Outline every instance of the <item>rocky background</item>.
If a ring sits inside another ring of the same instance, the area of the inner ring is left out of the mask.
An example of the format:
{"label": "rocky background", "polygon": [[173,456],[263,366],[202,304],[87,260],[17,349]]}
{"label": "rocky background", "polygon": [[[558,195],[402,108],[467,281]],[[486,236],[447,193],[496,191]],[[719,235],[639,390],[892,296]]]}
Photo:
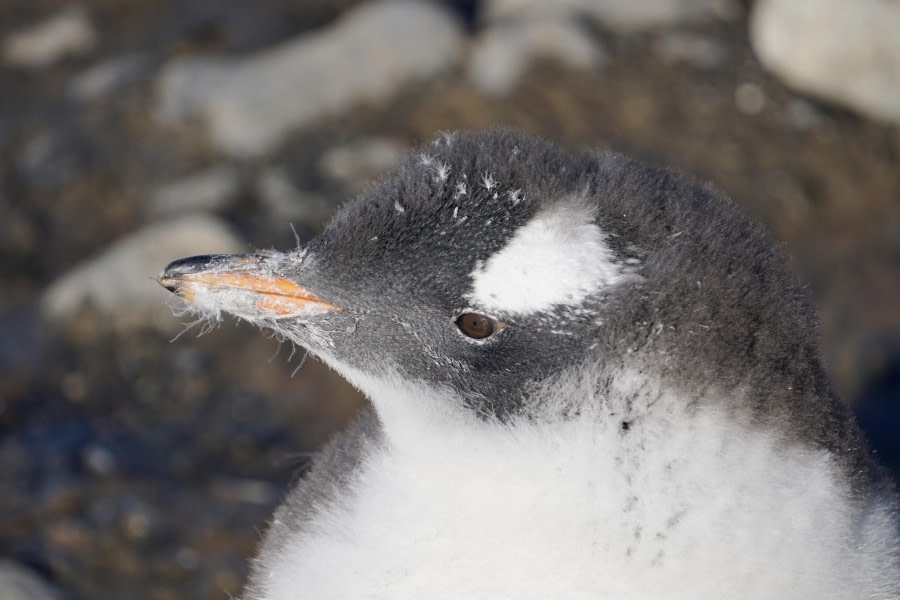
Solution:
{"label": "rocky background", "polygon": [[265,520],[290,481],[301,474],[311,452],[354,414],[363,400],[313,359],[308,361],[251,328],[230,322],[200,337],[166,307],[166,293],[151,279],[168,260],[191,254],[290,246],[315,234],[335,208],[392,165],[404,150],[441,130],[511,124],[550,137],[566,148],[613,148],[715,183],[771,228],[819,305],[826,358],[842,396],[857,409],[885,463],[900,469],[900,29],[900,3],[877,0],[460,0],[447,2],[327,0],[98,0],[82,4],[56,0],[4,0],[0,5],[0,499],[0,598],[228,598],[238,593]]}

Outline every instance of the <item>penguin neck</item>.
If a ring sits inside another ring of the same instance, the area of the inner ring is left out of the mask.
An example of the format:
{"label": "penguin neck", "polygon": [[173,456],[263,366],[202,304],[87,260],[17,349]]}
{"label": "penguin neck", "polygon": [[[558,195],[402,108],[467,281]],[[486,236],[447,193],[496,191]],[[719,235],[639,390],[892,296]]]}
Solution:
{"label": "penguin neck", "polygon": [[[492,586],[519,591],[514,597],[553,597],[554,574],[587,561],[592,578],[583,587],[594,597],[682,598],[677,590],[690,589],[698,580],[706,586],[695,598],[720,598],[722,590],[745,590],[741,598],[773,598],[786,589],[798,590],[794,597],[835,600],[862,596],[883,584],[886,576],[870,578],[869,566],[844,561],[848,534],[858,523],[837,470],[826,452],[786,443],[777,432],[748,427],[716,402],[690,402],[646,373],[621,373],[617,383],[605,387],[596,412],[582,411],[567,418],[523,418],[501,423],[486,421],[455,407],[452,391],[431,389],[393,376],[377,377],[334,363],[345,376],[368,394],[381,419],[385,441],[364,456],[349,494],[319,515],[322,532],[296,547],[297,556],[323,568],[351,564],[345,580],[362,589],[404,584],[392,576],[407,563],[394,564],[395,557],[429,557],[416,568],[427,580],[441,577],[447,588],[433,597],[462,597],[468,594],[458,586],[473,573],[489,572]],[[878,513],[859,542],[867,556],[888,555],[890,516]],[[556,389],[559,396],[597,390],[593,376],[582,374]],[[631,409],[631,424],[623,429],[620,410]],[[330,535],[328,522],[347,534]],[[353,597],[361,594],[343,593],[327,597]],[[479,543],[446,544],[449,539]],[[422,597],[398,592],[395,597]]]}
{"label": "penguin neck", "polygon": [[[541,452],[552,454],[567,437],[577,441],[586,451],[588,446],[618,446],[637,436],[622,437],[632,427],[658,432],[648,435],[663,435],[672,422],[684,422],[693,419],[696,406],[665,390],[658,379],[635,369],[620,370],[615,378],[608,378],[603,371],[580,368],[531,388],[527,393],[530,400],[522,413],[501,421],[495,418],[484,418],[473,411],[453,390],[430,386],[401,377],[388,367],[376,376],[326,356],[324,360],[367,396],[378,414],[385,442],[395,453],[415,455],[441,455],[449,449],[462,447],[479,448],[481,457],[487,459],[494,453],[501,455],[507,451],[503,448],[531,444]],[[630,452],[652,451],[652,447],[637,444]]]}
{"label": "penguin neck", "polygon": [[386,369],[376,376],[350,366],[323,355],[323,360],[339,372],[353,385],[365,394],[372,404],[379,418],[385,439],[390,446],[399,451],[414,451],[422,448],[424,441],[429,448],[436,444],[451,444],[459,440],[460,436],[473,437],[490,425],[462,406],[463,402],[449,390],[429,387],[417,382],[403,379],[392,370]]}

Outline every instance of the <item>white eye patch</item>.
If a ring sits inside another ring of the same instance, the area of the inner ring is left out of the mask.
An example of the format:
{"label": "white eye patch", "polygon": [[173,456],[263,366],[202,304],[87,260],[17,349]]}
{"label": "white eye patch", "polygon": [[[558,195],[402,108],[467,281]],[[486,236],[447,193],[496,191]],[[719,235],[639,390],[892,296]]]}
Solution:
{"label": "white eye patch", "polygon": [[625,273],[622,265],[616,262],[614,254],[606,243],[604,233],[592,222],[592,216],[587,207],[567,205],[554,206],[538,214],[529,222],[520,228],[505,246],[482,264],[478,264],[471,274],[472,286],[467,298],[472,304],[485,310],[506,313],[528,314],[546,310],[556,305],[579,305],[590,295],[617,282]]}

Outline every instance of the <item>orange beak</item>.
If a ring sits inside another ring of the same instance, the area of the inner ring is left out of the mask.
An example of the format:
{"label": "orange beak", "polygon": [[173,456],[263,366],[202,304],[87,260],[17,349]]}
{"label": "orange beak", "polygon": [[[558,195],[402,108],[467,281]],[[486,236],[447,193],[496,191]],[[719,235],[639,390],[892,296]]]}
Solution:
{"label": "orange beak", "polygon": [[213,255],[180,259],[169,264],[156,279],[161,285],[189,302],[210,306],[245,317],[249,311],[254,316],[273,318],[286,317],[341,310],[339,308],[315,295],[290,279],[267,273],[264,267],[264,257],[257,255]]}

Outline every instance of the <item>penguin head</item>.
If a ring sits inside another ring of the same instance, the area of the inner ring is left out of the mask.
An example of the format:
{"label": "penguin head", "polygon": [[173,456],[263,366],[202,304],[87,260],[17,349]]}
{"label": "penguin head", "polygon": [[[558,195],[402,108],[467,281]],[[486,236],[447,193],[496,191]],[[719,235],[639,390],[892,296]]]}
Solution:
{"label": "penguin head", "polygon": [[747,319],[765,320],[751,308],[780,293],[781,278],[768,267],[774,254],[764,235],[711,190],[685,182],[670,172],[649,168],[618,155],[568,154],[532,136],[510,131],[444,134],[404,159],[396,170],[341,210],[320,236],[301,248],[283,252],[193,257],[168,264],[158,280],[204,315],[218,317],[223,311],[273,330],[322,358],[370,396],[402,396],[401,389],[427,389],[453,409],[499,420],[539,410],[548,382],[575,377],[579,372],[605,373],[636,357],[652,357],[658,369],[676,372],[741,361],[741,352],[709,352],[710,345],[740,345],[739,333]]}

